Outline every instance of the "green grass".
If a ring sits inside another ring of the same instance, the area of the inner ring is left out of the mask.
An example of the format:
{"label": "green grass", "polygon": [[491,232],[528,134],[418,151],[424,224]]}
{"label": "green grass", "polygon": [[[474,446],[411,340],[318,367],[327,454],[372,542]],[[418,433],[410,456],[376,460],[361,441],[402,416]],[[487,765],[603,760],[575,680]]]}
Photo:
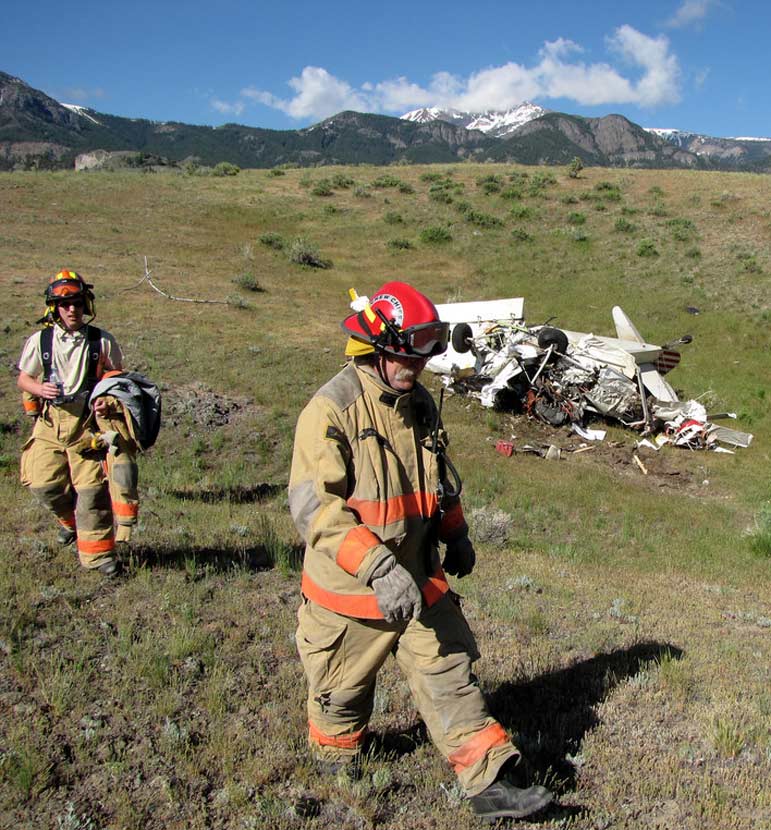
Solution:
{"label": "green grass", "polygon": [[[440,302],[524,295],[527,320],[612,335],[611,307],[618,302],[652,343],[694,335],[670,381],[687,397],[706,395],[710,411],[737,411],[736,427],[756,434],[752,446],[731,456],[670,450],[644,456],[648,477],[632,462],[635,434],[613,426],[604,447],[549,463],[534,455],[499,456],[492,448],[496,439],[568,445],[567,435],[504,413],[481,411],[475,400],[449,397],[443,409],[454,461],[464,477],[464,511],[478,516],[477,569],[463,581],[453,580],[484,657],[475,668],[494,712],[525,748],[539,777],[557,788],[562,805],[539,826],[585,830],[601,826],[756,830],[771,810],[769,583],[771,493],[768,482],[771,425],[766,378],[771,338],[769,220],[764,178],[745,174],[586,169],[574,180],[565,171],[465,164],[398,168],[398,177],[373,167],[241,172],[236,176],[34,173],[0,175],[1,284],[14,309],[0,330],[0,491],[6,507],[0,520],[0,827],[143,828],[421,827],[477,828],[448,768],[431,747],[393,660],[382,671],[363,781],[321,779],[305,754],[304,682],[293,642],[302,549],[288,514],[286,491],[295,419],[304,402],[341,366],[348,287],[367,295],[389,278],[406,279]],[[55,528],[17,483],[17,458],[30,427],[20,410],[12,367],[40,312],[44,281],[60,267],[74,267],[96,286],[98,318],[125,348],[127,364],[162,384],[166,422],[156,447],[140,461],[140,524],[124,578],[111,583],[79,570],[71,552],[54,545]],[[156,284],[172,295],[222,301],[235,290],[249,297],[248,307],[169,301],[142,283],[146,255]],[[290,262],[293,239],[330,268]],[[312,193],[323,179],[334,192],[324,198]]]}

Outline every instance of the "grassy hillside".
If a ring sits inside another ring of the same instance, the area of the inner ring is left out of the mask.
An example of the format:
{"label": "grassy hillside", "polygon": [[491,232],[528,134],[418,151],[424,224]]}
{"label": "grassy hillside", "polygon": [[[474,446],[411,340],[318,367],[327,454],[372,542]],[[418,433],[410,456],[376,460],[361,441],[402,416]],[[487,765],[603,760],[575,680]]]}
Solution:
{"label": "grassy hillside", "polygon": [[[492,451],[497,437],[569,446],[570,436],[453,396],[444,406],[456,464],[464,475],[466,513],[476,515],[479,563],[473,575],[455,584],[484,656],[476,668],[494,711],[531,757],[537,777],[557,789],[560,801],[539,827],[752,829],[771,825],[771,520],[769,387],[771,227],[766,178],[745,174],[590,169],[571,179],[565,170],[459,165],[243,172],[235,177],[124,174],[24,173],[0,175],[0,285],[10,309],[0,333],[0,496],[6,507],[0,518],[0,827],[101,828],[470,828],[478,825],[460,799],[452,774],[428,742],[401,676],[388,664],[377,696],[373,742],[361,783],[320,778],[305,754],[304,682],[292,639],[299,594],[299,542],[288,516],[285,492],[296,414],[318,386],[341,366],[348,287],[370,294],[385,279],[406,278],[439,302],[524,295],[527,320],[612,335],[611,306],[619,303],[651,342],[694,335],[670,381],[687,397],[703,396],[712,411],[736,411],[738,428],[756,433],[752,448],[728,455],[669,449],[643,456],[648,476],[632,462],[635,435],[612,427],[606,446],[551,462],[529,454],[505,458]],[[13,366],[41,308],[45,280],[62,266],[76,269],[96,285],[98,318],[122,343],[129,365],[163,385],[166,421],[157,445],[140,463],[141,523],[124,578],[112,582],[79,570],[73,554],[54,545],[55,528],[17,483],[17,459],[29,429],[20,410]],[[176,297],[227,301],[226,305],[168,301],[142,281],[146,255],[155,285]],[[298,265],[293,258],[332,266]]]}

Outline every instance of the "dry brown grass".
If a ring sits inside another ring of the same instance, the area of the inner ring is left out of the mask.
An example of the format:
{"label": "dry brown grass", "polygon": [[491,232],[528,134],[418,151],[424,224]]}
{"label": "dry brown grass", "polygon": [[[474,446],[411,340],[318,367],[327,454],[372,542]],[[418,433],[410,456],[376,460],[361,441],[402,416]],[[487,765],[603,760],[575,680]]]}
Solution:
{"label": "dry brown grass", "polygon": [[[439,167],[464,186],[457,198],[507,223],[503,229],[480,229],[429,196],[428,168],[398,167],[395,174],[416,192],[369,186],[384,171],[360,166],[340,171],[356,183],[321,198],[310,191],[330,170],[248,171],[222,179],[157,174],[14,174],[0,176],[0,286],[14,308],[0,334],[6,372],[0,376],[0,491],[6,508],[0,520],[0,827],[133,828],[471,828],[477,825],[419,722],[403,680],[392,664],[383,673],[372,726],[375,736],[362,782],[323,779],[305,756],[303,681],[292,638],[300,580],[292,567],[299,543],[288,516],[284,492],[296,414],[312,393],[342,362],[339,328],[350,285],[366,294],[388,278],[406,278],[440,301],[525,295],[528,319],[611,333],[610,306],[619,302],[653,342],[689,332],[696,336],[671,380],[690,397],[711,390],[711,408],[737,410],[740,428],[756,432],[754,446],[733,456],[670,452],[648,459],[647,478],[631,461],[633,436],[611,428],[611,446],[553,463],[534,456],[500,457],[491,448],[497,437],[568,444],[568,436],[451,397],[444,406],[455,461],[465,476],[465,510],[512,517],[505,544],[481,542],[476,573],[455,584],[484,655],[477,670],[493,710],[522,743],[538,777],[557,789],[560,803],[535,827],[753,829],[771,825],[771,615],[767,549],[771,417],[767,410],[771,220],[763,176],[587,169],[575,180],[562,170],[540,196],[521,196],[532,218],[513,219],[513,200],[484,194],[475,182],[492,171],[506,179],[514,167]],[[79,571],[71,554],[53,547],[54,528],[16,483],[16,459],[27,428],[19,412],[12,367],[38,313],[45,278],[66,265],[96,283],[98,318],[123,343],[129,364],[162,384],[170,420],[141,467],[142,523],[125,578],[111,583]],[[309,239],[335,267],[322,272],[300,268],[258,239],[267,232]],[[237,293],[248,307],[176,303],[138,285],[146,254],[156,282],[172,295],[219,299]],[[452,243],[421,245],[420,230],[433,225],[451,226]],[[398,235],[414,243],[408,251],[387,246],[395,227],[382,219],[389,211],[401,214]],[[692,222],[696,234],[687,241],[673,238],[671,219]],[[586,214],[581,243],[566,231],[571,212]],[[642,238],[652,238],[661,255],[653,261],[635,254]],[[264,291],[240,290],[232,279],[248,272]],[[622,216],[638,227],[630,235],[614,230]],[[607,199],[603,181],[619,186],[620,200]],[[531,234],[531,243],[512,240],[516,226]]]}

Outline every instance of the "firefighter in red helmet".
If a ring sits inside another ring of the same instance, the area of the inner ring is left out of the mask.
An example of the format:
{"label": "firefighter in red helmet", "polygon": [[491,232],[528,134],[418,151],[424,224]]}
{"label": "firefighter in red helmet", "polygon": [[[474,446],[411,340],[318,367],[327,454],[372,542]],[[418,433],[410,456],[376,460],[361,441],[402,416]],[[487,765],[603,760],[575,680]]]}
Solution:
{"label": "firefighter in red helmet", "polygon": [[[460,501],[460,480],[446,453],[447,439],[431,394],[417,381],[429,358],[447,349],[448,328],[427,296],[402,281],[384,284],[370,300],[353,295],[352,312],[341,324],[349,338],[345,353],[353,359],[315,394],[298,418],[289,488],[289,506],[295,523],[306,544],[296,640],[308,683],[309,744],[313,755],[329,770],[357,768],[374,702],[377,672],[392,653],[405,676],[434,744],[453,767],[476,815],[488,818],[530,816],[550,803],[552,794],[541,786],[526,786],[519,771],[520,754],[502,726],[490,714],[471,667],[479,655],[473,635],[444,574],[469,575],[476,561]],[[439,551],[440,542],[446,546],[442,562]]]}
{"label": "firefighter in red helmet", "polygon": [[[91,391],[105,372],[122,369],[122,352],[112,334],[87,323],[95,316],[93,287],[74,271],[64,269],[51,278],[45,292],[46,310],[39,321],[44,327],[26,340],[18,366],[18,386],[22,391],[25,410],[35,419],[32,435],[22,449],[21,481],[56,516],[59,526],[57,540],[61,545],[76,542],[81,565],[111,577],[117,572],[112,508],[108,486],[100,457],[90,450],[86,427],[90,412],[88,402]],[[98,399],[93,408],[98,416],[107,404]]]}

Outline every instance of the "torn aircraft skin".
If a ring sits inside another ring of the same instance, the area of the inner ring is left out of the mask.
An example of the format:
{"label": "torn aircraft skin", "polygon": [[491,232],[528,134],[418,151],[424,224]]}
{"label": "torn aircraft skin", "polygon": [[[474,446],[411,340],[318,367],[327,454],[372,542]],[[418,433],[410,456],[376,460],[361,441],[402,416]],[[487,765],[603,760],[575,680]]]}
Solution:
{"label": "torn aircraft skin", "polygon": [[524,412],[554,426],[568,426],[580,433],[591,416],[615,420],[646,435],[657,435],[657,447],[667,443],[690,448],[718,448],[718,442],[748,447],[753,436],[710,424],[705,407],[697,401],[679,401],[676,392],[664,376],[680,363],[680,352],[674,348],[692,342],[689,334],[664,345],[648,344],[619,305],[611,309],[617,337],[608,337],[542,325],[530,326],[525,323],[523,297],[487,301],[452,303],[437,306],[441,320],[451,323],[450,345],[445,353],[431,358],[426,368],[441,375],[443,383],[452,391],[477,397],[485,407]]}

